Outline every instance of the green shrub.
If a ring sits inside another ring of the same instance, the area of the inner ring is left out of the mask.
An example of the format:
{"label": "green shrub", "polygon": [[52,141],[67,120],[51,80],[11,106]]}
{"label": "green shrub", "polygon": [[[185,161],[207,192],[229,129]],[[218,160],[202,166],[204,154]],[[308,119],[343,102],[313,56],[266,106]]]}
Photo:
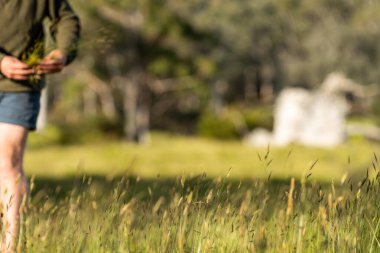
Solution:
{"label": "green shrub", "polygon": [[50,124],[49,124],[42,130],[38,130],[34,132],[31,133],[28,139],[28,147],[35,148],[41,148],[59,143],[62,137],[62,132],[57,126]]}
{"label": "green shrub", "polygon": [[273,128],[273,123],[274,119],[273,114],[273,108],[268,106],[265,107],[261,106],[257,106],[259,107],[254,107],[243,111],[244,118],[248,129],[251,130],[257,128],[264,128],[268,130],[272,130]]}
{"label": "green shrub", "polygon": [[104,140],[105,139],[117,139],[122,137],[123,132],[122,123],[117,121],[113,121],[102,117],[96,117],[94,118],[84,119],[80,121],[68,123],[64,122],[55,123],[60,132],[58,143],[62,144],[83,143]]}
{"label": "green shrub", "polygon": [[226,109],[219,115],[214,114],[209,111],[205,111],[201,116],[198,122],[197,129],[199,134],[203,136],[208,137],[220,139],[234,139],[238,138],[246,131],[246,127],[243,115],[237,110],[233,109]]}

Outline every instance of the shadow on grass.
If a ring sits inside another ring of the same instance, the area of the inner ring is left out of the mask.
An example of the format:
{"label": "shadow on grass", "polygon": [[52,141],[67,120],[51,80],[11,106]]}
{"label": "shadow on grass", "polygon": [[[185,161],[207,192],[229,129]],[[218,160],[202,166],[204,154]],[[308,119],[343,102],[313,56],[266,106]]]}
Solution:
{"label": "shadow on grass", "polygon": [[[162,196],[170,198],[176,195],[182,196],[186,196],[192,192],[196,199],[205,199],[211,190],[220,195],[221,200],[224,194],[225,197],[239,193],[242,195],[249,191],[254,194],[268,195],[285,201],[290,184],[290,178],[265,180],[259,179],[256,180],[248,179],[208,178],[203,175],[189,178],[180,177],[162,178],[159,177],[150,179],[140,178],[135,176],[106,178],[108,177],[93,175],[86,175],[81,177],[76,176],[57,179],[53,178],[36,178],[33,182],[32,199],[36,197],[41,199],[41,195],[46,198],[57,201],[61,200],[74,193],[79,194],[82,192],[91,191],[99,198],[107,197],[117,191],[124,191],[128,199],[135,197],[142,201],[156,202]],[[314,188],[324,188],[329,187],[329,184],[312,182],[311,181],[307,183]],[[296,182],[295,195],[301,186],[301,182]]]}

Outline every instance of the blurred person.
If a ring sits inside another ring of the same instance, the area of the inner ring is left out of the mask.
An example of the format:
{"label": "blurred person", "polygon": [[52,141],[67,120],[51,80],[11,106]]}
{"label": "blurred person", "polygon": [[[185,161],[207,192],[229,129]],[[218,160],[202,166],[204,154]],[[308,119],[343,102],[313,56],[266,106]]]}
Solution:
{"label": "blurred person", "polygon": [[[59,72],[75,58],[80,29],[79,19],[72,9],[67,0],[0,0],[0,132],[0,197],[2,224],[1,252],[16,252],[20,230],[20,216],[29,194],[29,188],[23,168],[23,158],[28,132],[35,129],[40,105],[40,93],[44,85],[44,76],[50,74]],[[44,40],[45,34],[44,23],[46,19],[50,20],[49,32],[55,43],[52,51],[44,53]]]}

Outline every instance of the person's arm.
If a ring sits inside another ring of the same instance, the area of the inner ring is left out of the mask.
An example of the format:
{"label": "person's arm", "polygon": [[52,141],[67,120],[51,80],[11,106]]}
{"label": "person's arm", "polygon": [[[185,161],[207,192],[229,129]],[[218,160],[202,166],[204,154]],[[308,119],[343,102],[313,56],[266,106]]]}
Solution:
{"label": "person's arm", "polygon": [[50,30],[54,41],[55,41],[57,48],[48,54],[39,64],[37,74],[49,74],[59,72],[67,65],[73,61],[76,56],[80,32],[80,24],[79,19],[66,0],[49,0],[49,16],[52,22]]}
{"label": "person's arm", "polygon": [[74,12],[67,0],[49,0],[49,16],[52,22],[51,28],[50,28],[52,36],[55,41],[58,50],[67,57],[65,64],[67,65],[73,61],[76,55],[80,33],[80,24],[78,16]]}

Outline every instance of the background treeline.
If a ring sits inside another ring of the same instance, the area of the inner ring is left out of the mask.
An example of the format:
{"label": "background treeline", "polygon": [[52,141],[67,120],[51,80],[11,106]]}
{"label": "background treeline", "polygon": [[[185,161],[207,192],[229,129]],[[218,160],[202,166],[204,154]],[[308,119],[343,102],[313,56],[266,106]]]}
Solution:
{"label": "background treeline", "polygon": [[185,1],[165,0],[70,0],[82,19],[83,31],[79,58],[65,74],[51,78],[48,92],[49,120],[74,135],[73,139],[78,139],[82,134],[97,130],[110,136],[123,137],[135,141],[145,141],[147,129],[154,129],[194,134],[195,133],[224,138],[238,137],[258,126],[270,128],[272,123],[271,107],[274,98],[282,88],[288,86],[317,87],[330,72],[340,71],[360,83],[367,85],[379,83],[380,77],[380,1],[372,0],[254,0],[189,0]]}

